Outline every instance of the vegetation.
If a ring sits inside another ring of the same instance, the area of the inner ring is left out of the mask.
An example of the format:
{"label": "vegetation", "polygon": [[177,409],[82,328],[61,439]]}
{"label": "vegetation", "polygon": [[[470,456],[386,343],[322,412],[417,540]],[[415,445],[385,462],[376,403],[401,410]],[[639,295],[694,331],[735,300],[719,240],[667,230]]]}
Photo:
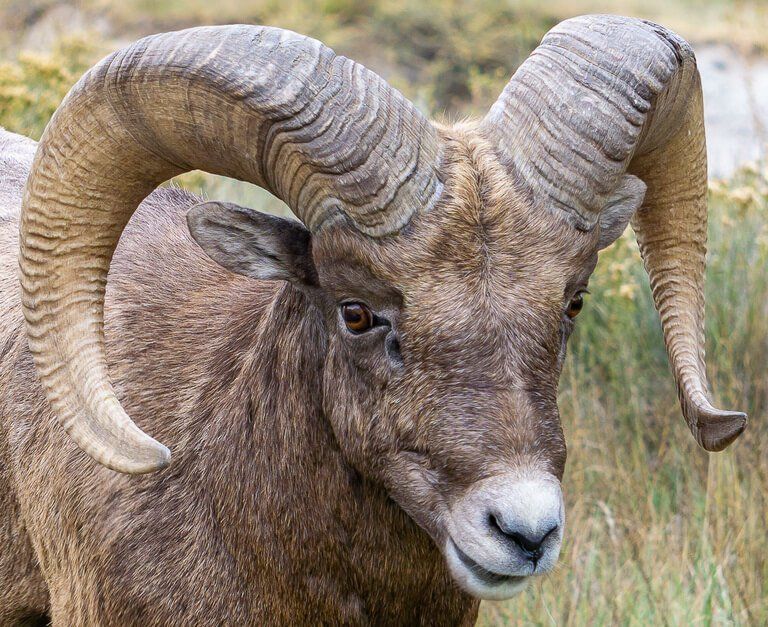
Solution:
{"label": "vegetation", "polygon": [[[560,568],[513,601],[482,604],[481,624],[768,624],[768,448],[759,446],[768,436],[768,273],[768,168],[763,164],[745,169],[731,181],[711,181],[707,340],[712,387],[722,406],[749,411],[751,422],[746,434],[725,453],[710,455],[697,448],[682,419],[663,347],[659,324],[631,231],[602,254],[585,312],[580,316],[561,386],[561,409],[570,453],[563,487],[568,505],[567,531]],[[0,63],[0,125],[36,138],[70,86],[87,67],[117,45],[111,32],[130,39],[148,32],[197,24],[239,21],[277,24],[320,37],[342,53],[358,58],[385,76],[429,113],[453,116],[480,112],[491,103],[517,64],[551,25],[567,14],[610,8],[667,21],[684,33],[694,0],[617,0],[554,0],[550,3],[469,1],[281,0],[122,0],[79,0],[78,10],[107,15],[113,31],[65,37],[46,51],[8,52]],[[766,50],[768,8],[759,0],[706,0],[694,3],[705,37],[729,39],[737,29],[750,50]],[[285,207],[261,189],[195,172],[177,182],[207,195],[284,213]],[[54,0],[11,0],[0,16],[6,30],[0,40],[15,50],[21,33],[59,3]]]}
{"label": "vegetation", "polygon": [[16,132],[37,138],[65,95],[77,80],[99,57],[100,47],[81,35],[57,41],[51,53],[20,52],[15,62],[0,62],[0,125]]}

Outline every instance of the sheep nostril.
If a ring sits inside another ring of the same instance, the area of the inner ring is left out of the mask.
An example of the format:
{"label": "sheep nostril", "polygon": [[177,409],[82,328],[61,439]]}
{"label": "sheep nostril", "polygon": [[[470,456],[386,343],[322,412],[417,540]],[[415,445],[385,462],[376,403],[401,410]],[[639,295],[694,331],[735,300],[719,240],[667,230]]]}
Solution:
{"label": "sheep nostril", "polygon": [[540,556],[541,552],[541,545],[543,544],[545,537],[535,540],[520,533],[514,532],[506,535],[514,542],[527,554]]}
{"label": "sheep nostril", "polygon": [[515,544],[522,552],[526,558],[536,563],[542,556],[544,552],[543,544],[549,536],[556,532],[558,525],[554,525],[546,532],[542,534],[534,535],[529,532],[522,532],[504,524],[494,513],[488,514],[488,526],[492,531]]}

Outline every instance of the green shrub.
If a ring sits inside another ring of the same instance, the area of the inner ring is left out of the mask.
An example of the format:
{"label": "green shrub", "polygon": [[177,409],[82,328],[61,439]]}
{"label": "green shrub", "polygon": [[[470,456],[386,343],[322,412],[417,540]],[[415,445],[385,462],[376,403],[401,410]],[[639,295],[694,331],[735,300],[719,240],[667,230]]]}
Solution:
{"label": "green shrub", "polygon": [[81,35],[59,41],[51,52],[46,54],[22,52],[15,61],[0,63],[0,125],[10,130],[38,139],[48,121],[65,95],[82,74],[104,54],[103,47],[93,43],[91,39]]}
{"label": "green shrub", "polygon": [[382,51],[388,51],[397,67],[401,68],[404,92],[410,91],[408,85],[423,85],[420,97],[428,103],[431,110],[439,112],[448,110],[462,114],[482,110],[494,101],[516,68],[537,44],[545,32],[558,21],[552,14],[518,8],[491,0],[472,2],[465,0],[450,0],[443,2],[411,2],[407,0],[392,0],[378,5],[373,18],[377,44]]}

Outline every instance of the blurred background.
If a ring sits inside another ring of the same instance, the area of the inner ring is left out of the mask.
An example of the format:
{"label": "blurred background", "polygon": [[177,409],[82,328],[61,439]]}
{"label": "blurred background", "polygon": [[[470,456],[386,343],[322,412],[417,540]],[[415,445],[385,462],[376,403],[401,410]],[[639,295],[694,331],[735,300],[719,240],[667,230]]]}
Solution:
{"label": "blurred background", "polygon": [[[114,0],[0,0],[0,126],[37,138],[63,96],[84,71],[108,52],[146,34],[198,25],[240,22],[276,25],[315,37],[387,78],[425,112],[445,122],[485,113],[515,69],[550,27],[566,17],[604,11],[647,18],[675,29],[695,46],[703,79],[710,165],[710,237],[707,291],[707,345],[710,377],[716,401],[727,408],[748,411],[751,422],[745,434],[724,453],[711,455],[697,448],[682,419],[662,343],[659,324],[631,230],[601,256],[585,312],[580,316],[561,383],[560,405],[570,453],[563,485],[567,502],[567,532],[559,569],[510,602],[482,604],[480,624],[634,624],[768,624],[768,447],[761,446],[768,436],[768,33],[768,0]],[[250,185],[193,172],[173,182],[209,197],[225,199],[279,213],[287,211],[276,199]]]}

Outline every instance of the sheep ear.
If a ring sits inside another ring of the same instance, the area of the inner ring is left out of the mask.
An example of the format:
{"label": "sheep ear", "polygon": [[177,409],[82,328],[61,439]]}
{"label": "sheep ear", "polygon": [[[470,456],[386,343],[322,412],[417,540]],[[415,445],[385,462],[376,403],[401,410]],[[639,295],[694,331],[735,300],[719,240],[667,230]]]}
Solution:
{"label": "sheep ear", "polygon": [[195,206],[187,213],[187,222],[191,235],[209,257],[232,272],[260,280],[283,280],[306,286],[318,286],[318,280],[311,254],[311,234],[299,221],[269,215],[231,203],[210,201]]}
{"label": "sheep ear", "polygon": [[614,191],[608,199],[600,215],[599,220],[600,235],[598,245],[598,251],[608,246],[621,236],[630,220],[635,213],[642,205],[646,191],[646,184],[636,176],[630,175],[623,175]]}

